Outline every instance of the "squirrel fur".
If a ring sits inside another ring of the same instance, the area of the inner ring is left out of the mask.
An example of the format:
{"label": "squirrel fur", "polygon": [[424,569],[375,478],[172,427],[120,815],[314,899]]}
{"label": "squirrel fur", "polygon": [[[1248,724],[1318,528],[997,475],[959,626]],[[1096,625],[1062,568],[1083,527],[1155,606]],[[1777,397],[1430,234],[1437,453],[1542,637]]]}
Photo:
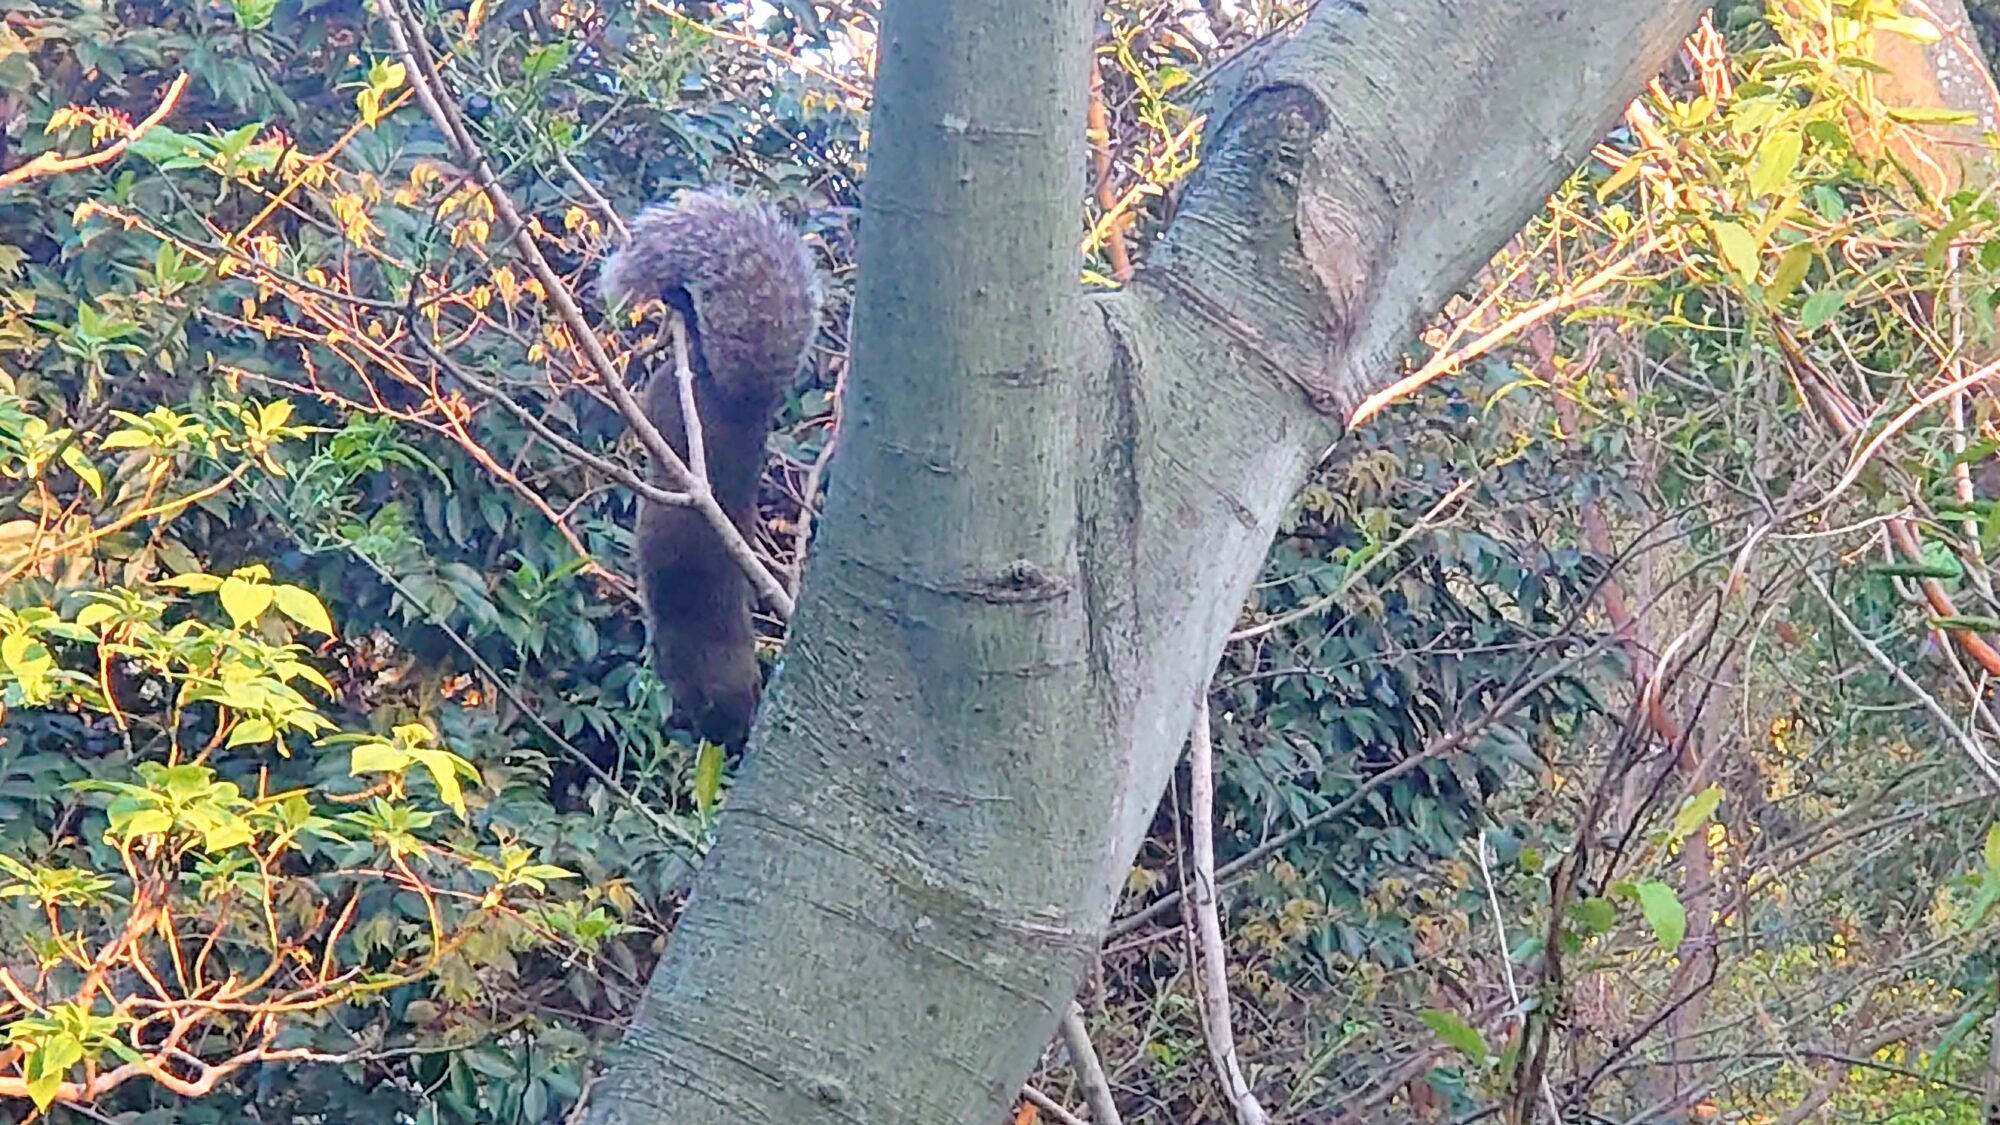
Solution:
{"label": "squirrel fur", "polygon": [[[606,301],[628,307],[659,299],[683,317],[710,487],[722,510],[748,540],[757,525],[757,497],[772,416],[808,355],[818,322],[821,292],[805,241],[770,206],[719,190],[684,192],[670,203],[649,207],[632,220],[630,242],[606,261],[599,286]],[[730,749],[742,748],[761,689],[751,610],[754,590],[702,515],[692,508],[642,501],[635,540],[636,567],[649,622],[656,671],[672,688],[674,706],[703,738]],[[670,357],[651,371],[644,398],[646,414],[679,456],[688,457],[678,383]],[[655,466],[655,480],[672,487]]]}

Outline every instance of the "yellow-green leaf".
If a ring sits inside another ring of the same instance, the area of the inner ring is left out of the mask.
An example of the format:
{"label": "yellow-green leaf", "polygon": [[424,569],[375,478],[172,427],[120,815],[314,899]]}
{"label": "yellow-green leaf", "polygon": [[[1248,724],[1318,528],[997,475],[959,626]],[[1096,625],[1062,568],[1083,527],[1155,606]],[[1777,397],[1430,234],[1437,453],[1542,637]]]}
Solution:
{"label": "yellow-green leaf", "polygon": [[1677,843],[1708,822],[1723,797],[1723,791],[1720,785],[1712,785],[1706,789],[1690,798],[1677,813],[1670,828],[1669,838]]}
{"label": "yellow-green leaf", "polygon": [[1644,161],[1636,154],[1627,159],[1626,163],[1597,188],[1595,195],[1598,202],[1603,202],[1637,177],[1644,166]]}
{"label": "yellow-green leaf", "polygon": [[271,606],[276,594],[275,588],[269,585],[254,583],[233,576],[223,580],[219,588],[219,597],[233,624],[239,628],[255,621]]}
{"label": "yellow-green leaf", "polygon": [[1759,269],[1759,248],[1752,233],[1739,223],[1723,221],[1712,224],[1718,252],[1725,265],[1747,284],[1755,284]]}
{"label": "yellow-green leaf", "polygon": [[204,833],[203,848],[211,855],[216,855],[247,843],[255,837],[246,822],[240,818],[231,817],[208,828]]}
{"label": "yellow-green leaf", "polygon": [[410,761],[410,756],[385,740],[360,743],[351,751],[350,776],[379,772],[399,773],[407,767]]}
{"label": "yellow-green leaf", "polygon": [[225,579],[205,573],[188,573],[160,579],[157,584],[171,588],[183,589],[195,593],[203,593],[212,592],[220,588]]}
{"label": "yellow-green leaf", "polygon": [[1969,112],[1944,108],[1905,107],[1887,109],[1886,114],[1890,119],[1904,124],[1921,125],[1972,125],[1978,122],[1977,114]]}
{"label": "yellow-green leaf", "polygon": [[275,730],[269,721],[262,719],[247,719],[237,724],[232,731],[226,745],[227,749],[243,745],[268,742],[275,737]]}
{"label": "yellow-green leaf", "polygon": [[128,838],[164,834],[170,832],[174,824],[173,817],[161,808],[145,808],[114,824],[112,829]]}
{"label": "yellow-green leaf", "polygon": [[275,604],[280,613],[305,627],[329,636],[335,635],[332,621],[328,612],[321,601],[310,591],[294,585],[280,585],[271,588],[275,591]]}
{"label": "yellow-green leaf", "polygon": [[2000,871],[2000,823],[1995,823],[1989,830],[1986,836],[1983,851],[1983,857],[1988,868],[1993,870]]}
{"label": "yellow-green leaf", "polygon": [[1814,254],[1814,247],[1808,243],[1800,243],[1789,248],[1781,258],[1770,283],[1765,289],[1766,303],[1774,309],[1778,308],[1803,280],[1810,268]]}
{"label": "yellow-green leaf", "polygon": [[693,791],[699,813],[704,817],[712,815],[720,793],[724,757],[722,748],[703,740],[697,755]]}
{"label": "yellow-green leaf", "polygon": [[1672,888],[1661,882],[1653,881],[1638,884],[1634,889],[1643,913],[1662,949],[1669,954],[1675,952],[1686,935],[1686,911]]}
{"label": "yellow-green leaf", "polygon": [[82,1060],[85,1052],[81,1044],[73,1036],[57,1034],[42,1042],[23,1059],[23,1072],[26,1077],[31,1099],[36,1103],[38,1110],[45,1111],[52,1105],[64,1076],[71,1067]]}
{"label": "yellow-green leaf", "polygon": [[111,451],[152,447],[156,444],[155,439],[143,430],[131,428],[122,428],[107,435],[99,444],[99,451]]}
{"label": "yellow-green leaf", "polygon": [[1779,129],[1767,135],[1752,158],[1749,169],[1749,185],[1752,195],[1757,198],[1768,196],[1788,182],[1796,170],[1803,152],[1803,136],[1797,129]]}
{"label": "yellow-green leaf", "polygon": [[76,446],[72,445],[63,450],[62,459],[65,465],[89,488],[93,495],[101,498],[103,490],[101,474],[84,451]]}
{"label": "yellow-green leaf", "polygon": [[21,633],[13,633],[0,640],[0,662],[17,675],[22,675],[49,661],[46,649],[32,637]]}
{"label": "yellow-green leaf", "polygon": [[30,1097],[38,1111],[45,1112],[53,1105],[60,1088],[62,1077],[60,1072],[54,1073],[38,1073],[27,1080],[26,1087]]}
{"label": "yellow-green leaf", "polygon": [[115,606],[101,602],[95,602],[87,605],[78,611],[75,620],[77,625],[89,628],[93,628],[118,616],[118,611]]}
{"label": "yellow-green leaf", "polygon": [[467,814],[459,777],[461,771],[477,776],[469,764],[450,752],[434,749],[413,749],[408,752],[411,758],[423,765],[432,778],[444,803],[462,818]]}
{"label": "yellow-green leaf", "polygon": [[1900,35],[1925,44],[1938,43],[1943,36],[1937,26],[1927,19],[1913,16],[1885,16],[1876,18],[1873,22],[1874,29]]}

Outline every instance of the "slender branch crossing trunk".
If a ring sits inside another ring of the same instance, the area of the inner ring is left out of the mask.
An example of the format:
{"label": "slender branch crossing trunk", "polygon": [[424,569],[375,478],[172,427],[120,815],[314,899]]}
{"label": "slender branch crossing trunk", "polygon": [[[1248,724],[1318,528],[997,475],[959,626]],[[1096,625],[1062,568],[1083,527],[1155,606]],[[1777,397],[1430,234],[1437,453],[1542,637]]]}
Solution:
{"label": "slender branch crossing trunk", "polygon": [[613,1071],[594,1094],[596,1125],[693,1123],[988,1125],[1001,1120],[1068,1003],[1176,761],[1197,698],[1291,496],[1355,403],[1390,379],[1414,330],[1525,221],[1662,63],[1702,6],[1692,0],[1333,0],[1237,73],[1215,116],[1205,168],[1163,244],[1125,292],[1083,297],[1075,251],[1084,164],[1089,0],[890,0],[886,3],[844,426],[826,513],[786,648],[713,850]]}

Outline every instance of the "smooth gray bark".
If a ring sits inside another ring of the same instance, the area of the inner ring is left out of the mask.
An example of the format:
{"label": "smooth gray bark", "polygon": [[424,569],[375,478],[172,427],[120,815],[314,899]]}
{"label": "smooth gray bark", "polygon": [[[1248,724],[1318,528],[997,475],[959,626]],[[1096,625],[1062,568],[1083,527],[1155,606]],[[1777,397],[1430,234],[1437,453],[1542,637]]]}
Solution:
{"label": "smooth gray bark", "polygon": [[886,6],[843,437],[797,616],[714,848],[613,1071],[593,1095],[597,1125],[708,1123],[990,1125],[1002,1119],[1068,1003],[1179,754],[1195,703],[1294,490],[1337,435],[1345,409],[1391,379],[1409,337],[1529,217],[1669,54],[1702,6],[1690,0],[1325,0],[1305,27],[1248,65],[1211,126],[1205,169],[1151,263],[1123,294],[1085,299],[1076,282],[1090,0],[889,0]]}

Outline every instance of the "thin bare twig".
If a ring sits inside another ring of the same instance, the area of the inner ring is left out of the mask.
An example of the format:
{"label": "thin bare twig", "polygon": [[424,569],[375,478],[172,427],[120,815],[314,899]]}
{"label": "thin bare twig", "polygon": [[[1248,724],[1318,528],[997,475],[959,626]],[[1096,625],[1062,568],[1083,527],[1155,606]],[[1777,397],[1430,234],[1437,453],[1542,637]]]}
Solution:
{"label": "thin bare twig", "polygon": [[66,157],[53,153],[43,153],[15,168],[0,174],[0,190],[32,180],[103,165],[117,159],[129,146],[166,119],[176,106],[190,79],[190,74],[182,72],[170,85],[158,106],[123,136],[97,151],[80,156]]}
{"label": "thin bare twig", "polygon": [[[1522,999],[1511,961],[1510,950],[1500,903],[1492,876],[1489,858],[1490,843],[1482,832],[1473,843],[1493,920],[1497,949],[1510,1002],[1510,1011],[1518,1013],[1521,1009]],[[1539,1088],[1547,1109],[1556,1125],[1562,1125],[1563,1119],[1546,1074],[1540,1076]]]}
{"label": "thin bare twig", "polygon": [[1122,1125],[1122,1119],[1112,1098],[1108,1079],[1100,1058],[1089,1036],[1081,1006],[1072,1000],[1063,1015],[1060,1025],[1061,1036],[1083,1090],[1086,1103],[1090,1108],[1094,1125]]}
{"label": "thin bare twig", "polygon": [[1054,1099],[1036,1087],[1025,1084],[1022,1089],[1022,1097],[1059,1125],[1093,1125],[1080,1118]]}
{"label": "thin bare twig", "polygon": [[1622,258],[1600,269],[1589,278],[1516,314],[1461,348],[1434,356],[1415,372],[1368,396],[1353,410],[1348,422],[1349,428],[1357,427],[1396,401],[1407,396],[1498,346],[1517,333],[1547,317],[1579,304],[1582,300],[1635,270],[1655,251],[1665,246],[1676,236],[1658,234]]}
{"label": "thin bare twig", "polygon": [[1226,952],[1217,905],[1213,831],[1214,807],[1214,773],[1209,710],[1204,682],[1197,701],[1189,739],[1190,800],[1189,817],[1192,900],[1188,903],[1200,952],[1200,1009],[1205,1039],[1226,1095],[1240,1125],[1268,1125],[1269,1118],[1244,1075],[1233,1035],[1226,969]]}
{"label": "thin bare twig", "polygon": [[687,464],[694,480],[705,490],[710,485],[706,458],[704,432],[697,407],[694,375],[690,361],[686,324],[681,314],[675,310],[670,317],[676,383],[688,451]]}
{"label": "thin bare twig", "polygon": [[1994,790],[2000,790],[2000,770],[1985,752],[1932,695],[1919,684],[1847,615],[1832,596],[1816,573],[1808,572],[1806,578],[1835,620],[1864,651],[1929,713],[1933,716],[1961,748]]}

